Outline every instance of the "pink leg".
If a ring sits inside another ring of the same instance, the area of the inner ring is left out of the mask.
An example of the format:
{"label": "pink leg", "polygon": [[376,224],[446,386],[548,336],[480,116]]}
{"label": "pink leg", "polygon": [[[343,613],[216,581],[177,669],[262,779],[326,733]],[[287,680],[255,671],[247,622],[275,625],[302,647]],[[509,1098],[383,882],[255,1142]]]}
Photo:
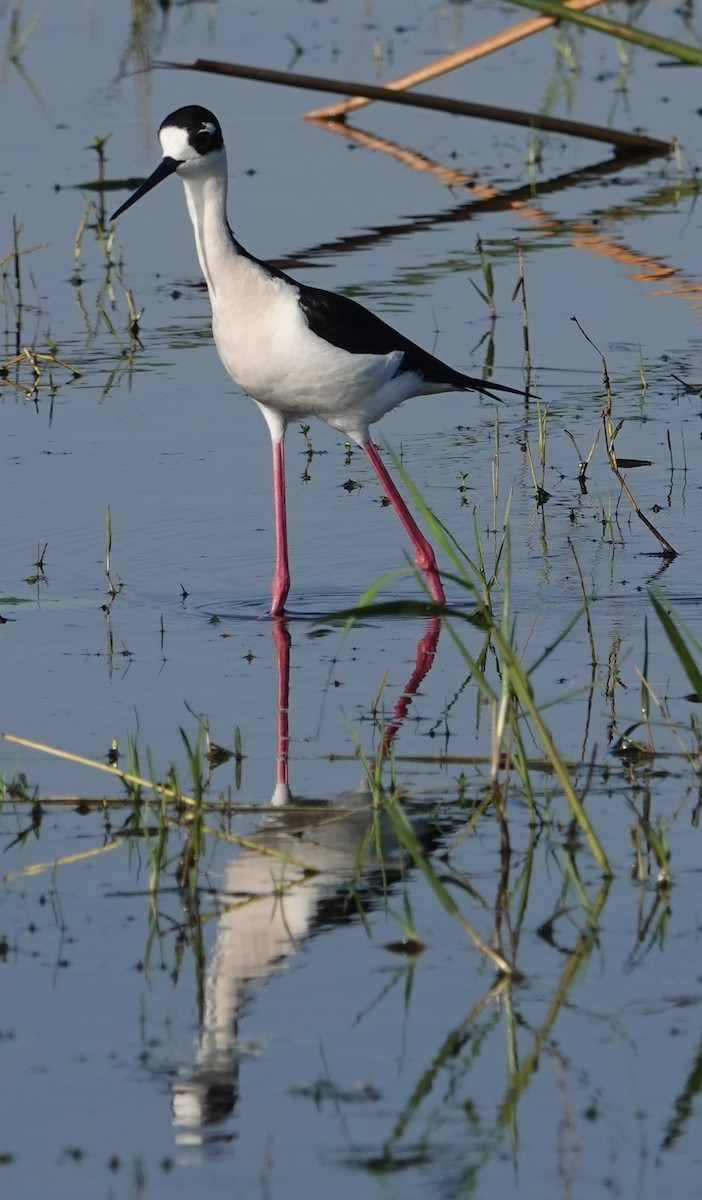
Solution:
{"label": "pink leg", "polygon": [[284,440],[280,438],[272,441],[273,461],[273,477],[274,511],[276,546],[276,564],[272,587],[272,602],[270,612],[272,616],[277,617],[283,614],[290,586],[290,578],[288,558],[286,509],[284,447]]}
{"label": "pink leg", "polygon": [[421,532],[382,461],[375,445],[369,440],[363,444],[363,448],[388,498],[410,538],[415,551],[415,560],[418,567],[424,572],[434,601],[439,604],[445,604],[445,596],[440,580],[433,548]]}
{"label": "pink leg", "polygon": [[273,638],[276,650],[278,681],[277,713],[276,785],[288,786],[289,714],[289,686],[291,638],[284,619],[277,618],[273,624]]}
{"label": "pink leg", "polygon": [[426,632],[418,643],[414,668],[402,694],[396,702],[390,723],[385,727],[382,744],[382,754],[389,753],[391,745],[407,714],[411,700],[415,697],[433,664],[441,630],[441,621],[439,617],[432,617],[428,623]]}

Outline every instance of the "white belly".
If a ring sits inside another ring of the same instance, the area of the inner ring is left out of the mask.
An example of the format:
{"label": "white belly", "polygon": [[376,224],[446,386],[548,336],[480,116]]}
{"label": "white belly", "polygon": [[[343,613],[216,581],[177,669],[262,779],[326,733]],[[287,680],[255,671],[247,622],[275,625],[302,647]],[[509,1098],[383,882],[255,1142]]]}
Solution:
{"label": "white belly", "polygon": [[286,421],[315,416],[357,440],[364,440],[368,426],[409,396],[423,390],[419,376],[397,374],[403,356],[399,351],[385,356],[350,353],[325,341],[310,330],[290,285],[272,286],[269,277],[262,288],[246,288],[246,304],[234,295],[226,303],[220,291],[213,309],[213,331],[218,353],[231,378],[260,405],[279,412]]}

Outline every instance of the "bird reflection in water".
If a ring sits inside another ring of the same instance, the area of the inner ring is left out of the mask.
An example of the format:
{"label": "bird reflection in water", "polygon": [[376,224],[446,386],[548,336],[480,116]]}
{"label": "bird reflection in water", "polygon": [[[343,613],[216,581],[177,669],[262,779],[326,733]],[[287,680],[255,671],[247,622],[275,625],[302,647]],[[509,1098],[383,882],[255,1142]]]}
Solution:
{"label": "bird reflection in water", "polygon": [[[223,872],[216,940],[205,982],[203,1011],[195,1063],[184,1068],[172,1085],[173,1120],[179,1145],[206,1146],[232,1137],[226,1123],[237,1104],[240,1048],[236,1031],[240,1009],[256,985],[274,973],[317,928],[350,921],[359,910],[350,890],[362,882],[366,906],[402,876],[403,853],[389,822],[374,809],[370,785],[366,778],[358,786],[321,802],[293,797],[289,784],[289,696],[291,640],[286,621],[280,617],[271,623],[277,662],[276,780],[271,802],[258,827],[247,839],[253,846],[236,852]],[[381,752],[386,755],[399,732],[410,705],[431,668],[438,645],[441,620],[431,618],[417,646],[413,670],[382,733]],[[434,823],[424,831],[426,844],[439,833]]]}

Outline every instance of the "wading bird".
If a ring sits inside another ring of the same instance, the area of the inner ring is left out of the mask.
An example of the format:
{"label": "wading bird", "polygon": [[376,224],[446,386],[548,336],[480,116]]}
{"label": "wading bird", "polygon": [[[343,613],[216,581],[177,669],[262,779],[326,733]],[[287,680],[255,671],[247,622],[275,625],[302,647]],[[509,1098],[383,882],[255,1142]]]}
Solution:
{"label": "wading bird", "polygon": [[267,422],[272,442],[276,564],[272,587],[271,616],[282,615],[290,586],[286,520],[284,438],[288,422],[316,416],[362,448],[414,546],[416,564],[424,573],[434,602],[446,603],[432,546],[420,531],[369,436],[369,426],[410,397],[450,391],[475,391],[494,397],[495,390],[521,395],[519,390],[462,374],[428,353],[352,299],[294,281],[288,275],[250,254],[233,235],[227,219],[227,160],[220,122],[207,108],[189,104],[166,117],[158,132],[164,158],[154,172],[112,216],[113,220],[173,172],[181,178],[194,231],[198,257],[209,291],[214,339],[222,363],[233,380],[255,401]]}

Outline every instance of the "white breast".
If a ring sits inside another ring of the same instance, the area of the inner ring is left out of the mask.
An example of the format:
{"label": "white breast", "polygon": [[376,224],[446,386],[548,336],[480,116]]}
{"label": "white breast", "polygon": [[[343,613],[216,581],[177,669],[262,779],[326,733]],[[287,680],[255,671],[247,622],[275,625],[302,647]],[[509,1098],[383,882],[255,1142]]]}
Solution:
{"label": "white breast", "polygon": [[281,437],[286,422],[315,415],[362,445],[367,438],[368,426],[410,396],[430,390],[421,376],[400,370],[403,357],[401,350],[386,354],[351,354],[312,332],[299,303],[299,289],[293,281],[279,276],[241,250],[232,237],[226,221],[226,163],[224,158],[216,174],[183,178],[200,264],[208,286],[212,310],[214,339],[221,359],[232,379],[262,407],[274,434]]}
{"label": "white breast", "polygon": [[213,334],[224,367],[239,386],[261,405],[278,411],[289,421],[314,415],[358,441],[363,441],[369,424],[422,388],[419,377],[396,374],[403,358],[400,351],[388,355],[352,354],[331,344],[311,331],[298,302],[298,289],[286,281],[271,276],[255,262],[241,258],[213,299]]}

